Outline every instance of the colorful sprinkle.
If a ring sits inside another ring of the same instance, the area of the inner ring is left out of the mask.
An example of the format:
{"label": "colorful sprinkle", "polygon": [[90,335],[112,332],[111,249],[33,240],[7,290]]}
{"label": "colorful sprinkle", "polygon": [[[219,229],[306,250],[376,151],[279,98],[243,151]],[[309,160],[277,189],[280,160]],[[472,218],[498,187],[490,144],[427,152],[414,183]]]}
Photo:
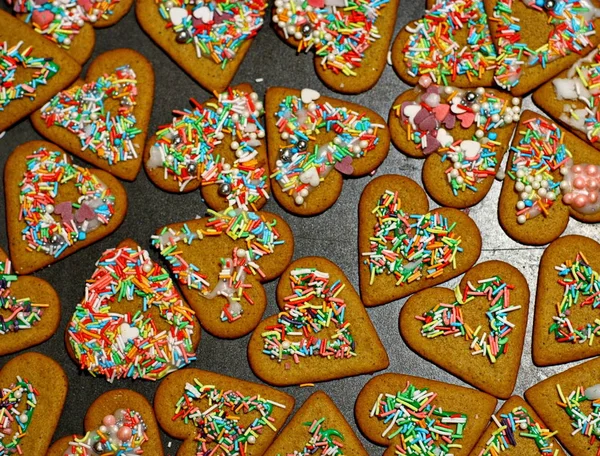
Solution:
{"label": "colorful sprinkle", "polygon": [[[37,404],[39,393],[32,384],[18,376],[15,383],[6,388],[1,388],[0,401],[0,434],[3,438],[0,441],[0,455],[23,455],[23,450],[21,445],[24,438],[28,437],[27,431],[33,417]],[[25,402],[23,407],[20,402]],[[29,436],[29,438],[34,438],[34,436]]]}
{"label": "colorful sprinkle", "polygon": [[[193,347],[193,311],[185,305],[168,273],[150,259],[147,251],[126,247],[106,250],[96,264],[96,270],[86,285],[85,298],[76,308],[68,327],[68,341],[82,369],[88,370],[93,376],[104,375],[109,382],[123,378],[158,380],[196,359]],[[134,308],[133,312],[118,313],[110,308],[125,301]],[[154,311],[160,316],[161,328],[168,324],[168,329],[160,330],[157,322],[148,315]],[[141,300],[141,310],[136,310],[133,300]]]}
{"label": "colorful sprinkle", "polygon": [[[108,161],[110,165],[137,158],[138,154],[132,140],[142,132],[136,125],[136,119],[133,113],[136,101],[137,91],[137,82],[136,75],[131,66],[127,65],[115,69],[114,73],[100,77],[95,81],[60,92],[41,108],[41,117],[45,122],[47,127],[56,126],[61,126],[79,137],[82,151],[89,151],[101,158]],[[111,113],[105,104],[108,99],[119,100],[119,106],[116,113]]]}
{"label": "colorful sprinkle", "polygon": [[[562,408],[571,420],[571,425],[573,429],[571,435],[574,436],[578,434],[589,438],[590,445],[596,444],[600,436],[600,401],[597,397],[591,398],[586,397],[590,388],[584,390],[583,386],[579,386],[567,396],[564,395],[559,384],[557,384],[557,389],[560,400],[557,404]],[[583,411],[582,407],[592,410],[587,414]]]}
{"label": "colorful sprinkle", "polygon": [[324,427],[325,418],[320,418],[312,421],[303,423],[303,425],[308,427],[308,431],[312,436],[302,450],[291,453],[287,452],[285,456],[309,456],[319,454],[326,456],[343,456],[343,434],[335,429],[329,429]]}

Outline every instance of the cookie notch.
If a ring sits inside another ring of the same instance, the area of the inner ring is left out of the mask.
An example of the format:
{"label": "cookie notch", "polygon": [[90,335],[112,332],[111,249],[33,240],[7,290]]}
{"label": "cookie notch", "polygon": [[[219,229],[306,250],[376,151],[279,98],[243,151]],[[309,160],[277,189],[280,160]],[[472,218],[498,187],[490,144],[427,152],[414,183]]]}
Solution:
{"label": "cookie notch", "polygon": [[[331,380],[379,371],[389,366],[389,359],[384,347],[357,293],[341,269],[327,259],[320,257],[306,257],[294,261],[283,274],[277,288],[277,302],[281,313],[266,318],[257,326],[248,343],[248,358],[251,369],[262,380],[274,386],[287,386]],[[306,339],[287,335],[288,331],[300,332],[296,325],[303,318],[313,321],[313,331],[310,337],[318,337],[327,348],[322,350],[330,356],[311,356],[306,353],[311,348]],[[315,299],[301,300],[313,306],[322,306],[321,312],[331,318],[329,323],[307,314],[308,310],[301,305],[300,301],[288,299],[300,293],[307,296],[312,292],[319,297]],[[287,330],[276,329],[285,326],[285,322],[279,322],[279,317],[295,319],[294,327]],[[299,363],[295,363],[296,353],[305,353],[307,356],[300,356]],[[314,325],[322,324],[322,331],[314,331]],[[341,305],[345,305],[342,319],[340,319]],[[338,347],[335,340],[345,340]],[[333,339],[333,334],[339,334],[339,338]],[[273,339],[268,335],[277,332]],[[348,324],[348,329],[343,329]]]}

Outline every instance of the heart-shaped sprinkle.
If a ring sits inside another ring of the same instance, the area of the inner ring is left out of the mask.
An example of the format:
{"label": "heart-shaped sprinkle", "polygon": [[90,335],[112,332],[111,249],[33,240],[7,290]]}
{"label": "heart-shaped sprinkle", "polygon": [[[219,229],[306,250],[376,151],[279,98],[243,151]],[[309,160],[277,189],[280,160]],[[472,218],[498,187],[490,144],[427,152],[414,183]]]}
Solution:
{"label": "heart-shaped sprinkle", "polygon": [[477,141],[469,140],[465,140],[460,143],[460,147],[464,154],[466,160],[473,161],[479,158],[480,153],[481,149],[481,144]]}
{"label": "heart-shaped sprinkle", "polygon": [[413,128],[416,128],[416,117],[422,109],[420,105],[409,102],[405,102],[402,106],[402,114],[407,121],[411,124]]}
{"label": "heart-shaped sprinkle", "polygon": [[434,114],[437,120],[441,122],[445,120],[450,111],[450,107],[448,104],[444,103],[440,104],[433,109]]}
{"label": "heart-shaped sprinkle", "polygon": [[427,118],[431,116],[431,112],[427,109],[421,106],[417,106],[420,108],[415,117],[414,118],[414,123],[418,126]]}
{"label": "heart-shaped sprinkle", "polygon": [[188,12],[185,8],[175,7],[171,7],[169,11],[169,16],[170,22],[174,25],[172,26],[177,26],[181,25],[184,19],[188,16]]}
{"label": "heart-shaped sprinkle", "polygon": [[[70,201],[66,201],[58,204],[54,209],[54,213],[60,216],[63,224],[70,224],[73,219],[72,203]],[[48,207],[46,212],[49,212]]]}
{"label": "heart-shaped sprinkle", "polygon": [[[24,438],[34,438],[34,436],[29,436],[27,431],[33,419],[38,401],[39,393],[32,384],[18,376],[16,382],[8,387],[5,387],[0,390],[2,401],[0,401],[0,433],[3,437],[0,441],[0,454],[12,455],[22,452],[21,447]],[[25,407],[20,407],[21,402],[26,403]]]}
{"label": "heart-shaped sprinkle", "polygon": [[312,167],[305,171],[300,174],[299,179],[302,183],[311,185],[312,187],[316,187],[320,184],[320,179],[319,174],[316,168]]}
{"label": "heart-shaped sprinkle", "polygon": [[456,117],[451,113],[449,113],[443,121],[444,126],[448,129],[450,130],[454,128],[456,121]]}
{"label": "heart-shaped sprinkle", "polygon": [[213,20],[213,12],[206,6],[202,6],[193,10],[193,17],[200,20],[204,23],[208,23]]}
{"label": "heart-shaped sprinkle", "polygon": [[435,152],[440,148],[441,144],[437,138],[431,134],[427,134],[423,139],[424,145],[423,143],[424,147],[422,151],[424,155],[429,155]]}
{"label": "heart-shaped sprinkle", "polygon": [[304,104],[308,104],[312,102],[317,101],[320,97],[321,96],[319,92],[313,89],[307,88],[305,88],[301,90],[301,99]]}
{"label": "heart-shaped sprinkle", "polygon": [[32,21],[37,24],[42,28],[46,28],[54,19],[54,15],[51,11],[45,10],[35,10],[32,14]]}
{"label": "heart-shaped sprinkle", "polygon": [[75,214],[75,219],[78,223],[82,224],[86,221],[94,220],[96,216],[95,211],[86,204],[84,202],[80,207]]}
{"label": "heart-shaped sprinkle", "polygon": [[119,330],[121,335],[126,341],[129,340],[133,340],[138,338],[140,333],[138,328],[133,326],[131,326],[127,323],[124,323],[120,325]]}
{"label": "heart-shaped sprinkle", "polygon": [[461,122],[461,126],[466,129],[466,128],[470,128],[473,123],[475,118],[475,114],[471,112],[466,112],[462,114],[460,114],[457,116]]}
{"label": "heart-shaped sprinkle", "polygon": [[445,129],[441,128],[437,131],[437,137],[436,135],[437,140],[441,145],[443,147],[448,147],[453,144],[454,140],[454,139]]}
{"label": "heart-shaped sprinkle", "polygon": [[353,173],[354,169],[352,165],[352,161],[353,161],[352,157],[348,156],[345,156],[340,162],[336,163],[335,168],[336,170],[345,175],[350,175]]}
{"label": "heart-shaped sprinkle", "polygon": [[434,115],[430,114],[421,121],[418,125],[419,130],[424,131],[430,132],[436,129],[437,125],[438,125],[436,119]]}

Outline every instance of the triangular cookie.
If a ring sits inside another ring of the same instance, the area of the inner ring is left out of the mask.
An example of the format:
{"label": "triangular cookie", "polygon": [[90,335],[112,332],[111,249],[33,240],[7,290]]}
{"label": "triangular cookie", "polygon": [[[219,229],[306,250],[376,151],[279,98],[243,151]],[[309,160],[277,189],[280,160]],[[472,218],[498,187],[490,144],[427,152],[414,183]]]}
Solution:
{"label": "triangular cookie", "polygon": [[267,318],[260,323],[252,335],[248,347],[248,358],[251,368],[258,377],[270,384],[284,386],[330,380],[383,370],[389,365],[388,356],[358,295],[341,269],[327,259],[320,257],[306,257],[293,262],[283,274],[277,289],[277,300],[281,313]]}

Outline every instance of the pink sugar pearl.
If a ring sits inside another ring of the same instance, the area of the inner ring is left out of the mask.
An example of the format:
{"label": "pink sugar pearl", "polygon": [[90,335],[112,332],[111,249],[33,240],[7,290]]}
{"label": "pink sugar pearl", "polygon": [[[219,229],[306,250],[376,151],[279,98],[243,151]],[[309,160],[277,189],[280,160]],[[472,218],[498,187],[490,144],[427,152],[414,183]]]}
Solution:
{"label": "pink sugar pearl", "polygon": [[126,441],[130,439],[132,435],[132,431],[130,427],[126,426],[122,426],[119,430],[117,434],[117,437],[122,441]]}
{"label": "pink sugar pearl", "polygon": [[573,199],[573,194],[571,193],[566,193],[563,197],[563,202],[566,204],[571,204],[571,203]]}
{"label": "pink sugar pearl", "polygon": [[573,180],[573,184],[574,188],[579,189],[584,189],[586,185],[586,181],[584,177],[578,176]]}
{"label": "pink sugar pearl", "polygon": [[590,164],[591,165],[587,165],[586,169],[586,173],[590,176],[596,176],[600,174],[600,170],[598,166]]}
{"label": "pink sugar pearl", "polygon": [[586,196],[584,195],[578,195],[573,202],[573,205],[576,207],[581,208],[585,206],[587,204],[588,200]]}
{"label": "pink sugar pearl", "polygon": [[111,426],[115,424],[116,422],[116,418],[113,416],[115,415],[108,415],[104,417],[102,421],[105,426]]}

